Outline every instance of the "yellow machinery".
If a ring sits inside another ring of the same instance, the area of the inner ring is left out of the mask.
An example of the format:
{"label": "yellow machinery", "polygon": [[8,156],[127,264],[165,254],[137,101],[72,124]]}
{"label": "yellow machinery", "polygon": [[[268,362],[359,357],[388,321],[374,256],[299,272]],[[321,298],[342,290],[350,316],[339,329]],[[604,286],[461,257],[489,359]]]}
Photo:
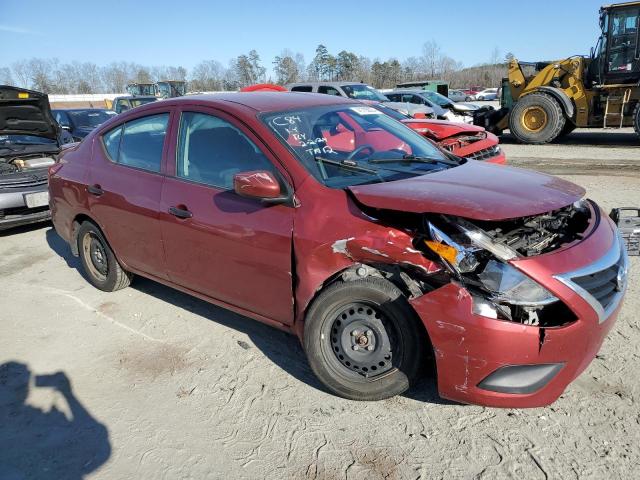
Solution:
{"label": "yellow machinery", "polygon": [[601,35],[596,46],[589,57],[576,56],[554,62],[525,63],[512,58],[509,64],[508,79],[503,80],[501,99],[502,109],[485,122],[487,127],[499,133],[508,128],[521,143],[540,144],[550,142],[578,127],[618,128],[632,126],[640,135],[640,46],[639,37],[640,0],[603,6],[600,10]]}

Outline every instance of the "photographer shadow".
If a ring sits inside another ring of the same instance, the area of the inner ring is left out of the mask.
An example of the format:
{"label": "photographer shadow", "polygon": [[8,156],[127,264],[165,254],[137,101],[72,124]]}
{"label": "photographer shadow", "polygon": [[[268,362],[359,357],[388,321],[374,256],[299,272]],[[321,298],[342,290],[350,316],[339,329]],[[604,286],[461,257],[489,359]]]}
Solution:
{"label": "photographer shadow", "polygon": [[81,479],[104,464],[111,455],[108,429],[93,418],[73,393],[70,381],[64,373],[60,372],[50,375],[35,376],[34,383],[36,387],[50,388],[63,396],[71,413],[71,420],[54,404],[48,411],[29,405],[26,401],[29,392],[32,374],[27,365],[15,361],[11,361],[0,365],[0,476],[3,480],[34,479]]}

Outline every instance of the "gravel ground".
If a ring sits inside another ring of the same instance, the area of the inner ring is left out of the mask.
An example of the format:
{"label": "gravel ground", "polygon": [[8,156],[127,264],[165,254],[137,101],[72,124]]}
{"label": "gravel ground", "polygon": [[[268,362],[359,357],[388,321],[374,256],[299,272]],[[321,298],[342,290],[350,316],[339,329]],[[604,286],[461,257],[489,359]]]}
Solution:
{"label": "gravel ground", "polygon": [[[23,228],[0,237],[0,478],[89,478],[122,479],[230,478],[407,479],[455,478],[600,479],[635,478],[640,461],[640,388],[637,373],[640,369],[640,330],[633,312],[640,309],[639,257],[632,258],[630,288],[621,315],[597,358],[552,407],[526,410],[494,409],[454,404],[438,399],[431,379],[404,396],[376,403],[357,403],[326,394],[313,376],[295,338],[147,280],[139,279],[129,288],[109,295],[93,288],[80,276],[78,262],[50,226]],[[588,195],[607,208],[624,205],[640,206],[640,181],[633,171],[621,172],[616,168],[592,172],[581,168],[564,177],[588,187]],[[555,168],[559,159],[599,159],[619,151],[638,159],[638,153],[625,144],[606,148],[570,143],[557,146],[531,147],[504,145],[510,158],[542,168]],[[21,390],[27,397],[24,405],[6,406]],[[36,377],[63,371],[73,386],[69,388],[62,377]]]}

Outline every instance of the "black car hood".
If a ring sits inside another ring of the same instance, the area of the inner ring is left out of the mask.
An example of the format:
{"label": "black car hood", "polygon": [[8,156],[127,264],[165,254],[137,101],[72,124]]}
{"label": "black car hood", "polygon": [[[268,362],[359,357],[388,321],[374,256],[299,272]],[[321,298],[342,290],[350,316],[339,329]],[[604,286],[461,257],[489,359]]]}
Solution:
{"label": "black car hood", "polygon": [[42,93],[5,85],[0,85],[0,135],[32,135],[57,140],[59,128],[52,115],[49,103],[48,96]]}

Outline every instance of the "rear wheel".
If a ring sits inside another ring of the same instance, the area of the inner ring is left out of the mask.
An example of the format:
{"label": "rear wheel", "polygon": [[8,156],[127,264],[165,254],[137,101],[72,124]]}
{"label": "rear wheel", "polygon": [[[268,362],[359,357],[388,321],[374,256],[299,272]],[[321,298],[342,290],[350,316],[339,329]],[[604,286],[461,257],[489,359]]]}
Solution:
{"label": "rear wheel", "polygon": [[550,142],[556,139],[561,133],[565,127],[566,121],[563,110],[557,101],[552,97],[543,93],[532,93],[523,97],[516,102],[509,117],[509,127],[511,132],[519,142],[530,144],[542,144]]}
{"label": "rear wheel", "polygon": [[127,287],[130,283],[133,275],[122,268],[99,228],[91,222],[83,222],[79,229],[77,237],[79,254],[85,275],[89,282],[97,288],[104,291],[111,292]]}
{"label": "rear wheel", "polygon": [[416,381],[430,344],[415,314],[400,290],[389,282],[380,278],[371,277],[354,281],[335,283],[322,292],[314,302],[307,313],[304,331],[304,347],[311,367],[318,378],[332,392],[342,397],[354,400],[379,400],[392,397],[405,391]]}

